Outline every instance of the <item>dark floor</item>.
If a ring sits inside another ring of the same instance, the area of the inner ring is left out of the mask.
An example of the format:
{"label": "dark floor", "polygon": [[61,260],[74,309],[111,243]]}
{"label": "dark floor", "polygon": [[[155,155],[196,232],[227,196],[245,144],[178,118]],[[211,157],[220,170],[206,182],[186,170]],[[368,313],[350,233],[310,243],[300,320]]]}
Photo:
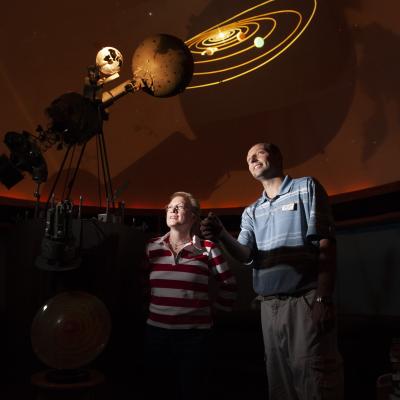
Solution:
{"label": "dark floor", "polygon": [[[210,398],[249,399],[267,399],[267,385],[263,357],[262,337],[257,318],[250,317],[241,320],[240,326],[232,320],[223,321],[215,327],[214,350],[214,360],[211,367],[210,390]],[[389,352],[391,337],[398,332],[398,321],[367,318],[342,317],[339,321],[339,345],[344,359],[345,377],[345,399],[376,400],[376,380],[379,375],[390,371]],[[105,382],[91,399],[146,399],[141,360],[141,347],[138,340],[135,347],[127,347],[128,338],[139,334],[128,330],[108,346],[106,350],[93,365],[107,376]],[[1,400],[22,399],[28,400],[37,398],[37,390],[30,385],[31,373],[43,367],[37,363],[28,361],[24,364],[11,366],[7,380],[0,395]]]}

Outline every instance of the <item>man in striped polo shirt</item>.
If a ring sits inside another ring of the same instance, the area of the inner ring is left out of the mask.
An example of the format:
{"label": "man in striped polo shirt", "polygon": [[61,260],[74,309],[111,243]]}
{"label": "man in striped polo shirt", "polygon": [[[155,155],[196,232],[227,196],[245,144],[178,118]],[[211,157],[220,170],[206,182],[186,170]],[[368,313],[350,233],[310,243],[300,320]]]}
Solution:
{"label": "man in striped polo shirt", "polygon": [[278,146],[267,143],[260,143],[251,147],[247,155],[247,162],[250,174],[262,184],[264,191],[259,199],[245,209],[242,215],[240,235],[237,240],[230,235],[216,216],[211,214],[202,222],[201,231],[205,238],[219,240],[234,257],[253,268],[253,285],[261,304],[261,318],[265,351],[269,393],[269,400],[300,400],[343,399],[343,382],[342,361],[337,349],[334,305],[332,299],[334,287],[336,265],[335,258],[335,236],[333,222],[325,189],[312,177],[293,179],[283,173],[283,159]]}

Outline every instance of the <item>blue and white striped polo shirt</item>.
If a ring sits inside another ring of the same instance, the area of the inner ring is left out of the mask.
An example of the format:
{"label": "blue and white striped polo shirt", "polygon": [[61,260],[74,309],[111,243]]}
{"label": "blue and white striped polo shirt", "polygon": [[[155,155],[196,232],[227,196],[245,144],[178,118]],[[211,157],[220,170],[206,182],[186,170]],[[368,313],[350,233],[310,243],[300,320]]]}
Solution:
{"label": "blue and white striped polo shirt", "polygon": [[253,252],[253,262],[249,265],[253,268],[253,285],[255,292],[261,295],[286,294],[294,293],[316,287],[318,270],[318,241],[323,238],[334,238],[334,230],[333,221],[327,195],[323,187],[314,178],[306,177],[296,179],[286,176],[283,181],[278,195],[274,199],[269,199],[264,192],[257,201],[245,209],[242,215],[241,230],[238,239],[240,243],[251,248]]}

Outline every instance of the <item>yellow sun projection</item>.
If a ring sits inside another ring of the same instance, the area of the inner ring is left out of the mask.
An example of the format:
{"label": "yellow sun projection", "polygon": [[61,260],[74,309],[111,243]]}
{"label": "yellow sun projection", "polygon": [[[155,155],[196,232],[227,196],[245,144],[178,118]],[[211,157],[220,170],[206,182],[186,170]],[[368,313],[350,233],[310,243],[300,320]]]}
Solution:
{"label": "yellow sun projection", "polygon": [[[200,88],[223,83],[250,73],[266,65],[287,50],[302,34],[308,26],[315,15],[317,4],[317,0],[292,1],[293,9],[280,9],[281,0],[268,0],[245,10],[222,22],[192,37],[185,42],[193,54],[195,67],[192,82],[188,89]],[[301,10],[298,9],[301,3]]]}

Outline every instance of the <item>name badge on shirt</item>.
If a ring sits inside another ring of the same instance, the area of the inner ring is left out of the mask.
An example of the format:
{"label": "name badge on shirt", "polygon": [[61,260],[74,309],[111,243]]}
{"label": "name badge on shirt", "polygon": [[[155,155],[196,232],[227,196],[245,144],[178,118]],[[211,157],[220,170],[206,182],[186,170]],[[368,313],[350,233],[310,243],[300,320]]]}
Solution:
{"label": "name badge on shirt", "polygon": [[282,206],[282,211],[291,211],[296,210],[296,203],[288,203],[290,204],[286,204]]}

